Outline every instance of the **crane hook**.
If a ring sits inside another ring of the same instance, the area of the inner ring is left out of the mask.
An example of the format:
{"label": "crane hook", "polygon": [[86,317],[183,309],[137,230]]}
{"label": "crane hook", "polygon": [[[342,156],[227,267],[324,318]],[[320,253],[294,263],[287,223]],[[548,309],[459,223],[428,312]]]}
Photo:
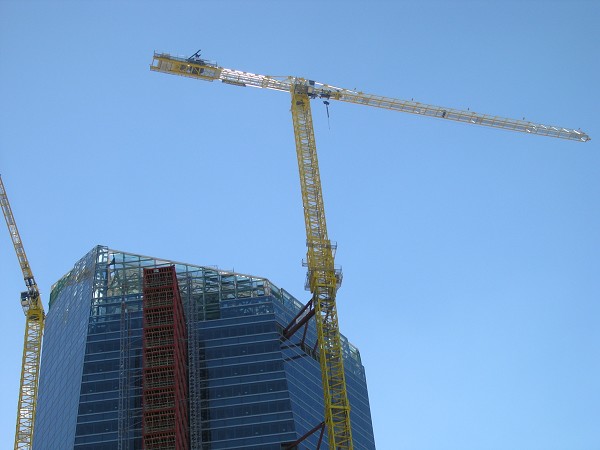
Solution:
{"label": "crane hook", "polygon": [[328,128],[330,131],[330,123],[329,118],[330,120],[329,109],[329,101],[325,100],[322,102],[325,104],[326,108],[327,115],[328,121]]}

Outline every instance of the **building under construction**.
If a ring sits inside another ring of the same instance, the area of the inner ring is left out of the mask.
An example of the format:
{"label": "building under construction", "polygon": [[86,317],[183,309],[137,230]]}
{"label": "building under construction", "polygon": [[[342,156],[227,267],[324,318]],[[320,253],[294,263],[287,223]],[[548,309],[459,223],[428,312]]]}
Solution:
{"label": "building under construction", "polygon": [[[149,449],[239,449],[328,448],[327,430],[323,423],[323,391],[314,320],[289,333],[289,324],[302,323],[298,315],[304,304],[263,278],[121,252],[98,246],[93,249],[53,286],[46,323],[34,441],[35,450],[76,449]],[[375,449],[365,374],[358,350],[342,337],[345,370],[354,444],[359,449]]]}

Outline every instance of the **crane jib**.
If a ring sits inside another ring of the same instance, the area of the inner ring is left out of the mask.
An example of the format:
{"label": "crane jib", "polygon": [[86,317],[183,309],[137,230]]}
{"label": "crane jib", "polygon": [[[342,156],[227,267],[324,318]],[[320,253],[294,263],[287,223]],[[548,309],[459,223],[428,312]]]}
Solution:
{"label": "crane jib", "polygon": [[252,87],[290,92],[292,87],[303,86],[305,92],[309,97],[346,102],[435,118],[529,134],[583,142],[591,140],[590,136],[582,130],[484,114],[433,105],[409,100],[404,100],[370,94],[329,85],[298,77],[276,77],[224,68],[202,59],[192,60],[188,58],[176,57],[166,53],[154,53],[151,70],[210,81],[219,80],[226,84],[247,87]]}

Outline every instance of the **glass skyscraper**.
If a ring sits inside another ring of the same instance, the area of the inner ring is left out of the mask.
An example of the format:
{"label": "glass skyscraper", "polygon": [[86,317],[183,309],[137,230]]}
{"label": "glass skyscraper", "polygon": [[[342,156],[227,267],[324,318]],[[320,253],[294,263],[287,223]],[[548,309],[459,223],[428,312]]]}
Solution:
{"label": "glass skyscraper", "polygon": [[[243,449],[280,450],[283,444],[293,442],[323,421],[323,397],[314,323],[285,340],[281,333],[304,305],[267,279],[122,252],[97,245],[53,286],[46,323],[34,439],[34,450],[75,449],[79,450],[140,449],[151,427],[148,409],[159,390],[148,388],[153,379],[150,365],[149,334],[148,304],[150,292],[144,283],[150,269],[173,268],[178,297],[185,320],[184,330],[175,336],[175,347],[185,340],[185,370],[187,377],[181,388],[174,388],[163,398],[188,422],[184,431],[178,431],[194,450]],[[342,336],[347,387],[350,404],[354,448],[362,450],[375,449],[365,374],[358,350]],[[298,448],[315,449],[319,438],[318,431],[302,443]],[[320,448],[328,449],[326,431]]]}

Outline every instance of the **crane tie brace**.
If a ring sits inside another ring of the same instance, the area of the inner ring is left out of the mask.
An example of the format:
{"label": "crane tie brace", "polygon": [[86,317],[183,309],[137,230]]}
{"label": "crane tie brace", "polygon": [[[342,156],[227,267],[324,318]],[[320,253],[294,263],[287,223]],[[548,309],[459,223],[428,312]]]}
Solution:
{"label": "crane tie brace", "polygon": [[24,340],[18,407],[14,449],[31,449],[33,444],[33,434],[37,399],[42,338],[45,318],[45,314],[39,291],[29,264],[1,177],[0,178],[0,203],[23,275],[27,291],[21,293],[21,304],[26,317],[26,326]]}
{"label": "crane tie brace", "polygon": [[342,275],[334,269],[334,246],[328,239],[316,148],[310,108],[310,99],[320,98],[327,102],[335,100],[477,125],[582,142],[591,140],[587,134],[578,130],[436,106],[413,101],[395,99],[337,87],[298,77],[273,77],[224,68],[201,58],[198,51],[188,59],[155,52],[150,69],[154,71],[193,78],[211,82],[216,80],[236,86],[261,88],[289,92],[293,98],[291,105],[302,193],[307,241],[307,284],[311,291],[318,338],[325,409],[325,421],[328,431],[329,449],[353,449],[350,419],[350,407],[347,396],[341,345],[335,299]]}

